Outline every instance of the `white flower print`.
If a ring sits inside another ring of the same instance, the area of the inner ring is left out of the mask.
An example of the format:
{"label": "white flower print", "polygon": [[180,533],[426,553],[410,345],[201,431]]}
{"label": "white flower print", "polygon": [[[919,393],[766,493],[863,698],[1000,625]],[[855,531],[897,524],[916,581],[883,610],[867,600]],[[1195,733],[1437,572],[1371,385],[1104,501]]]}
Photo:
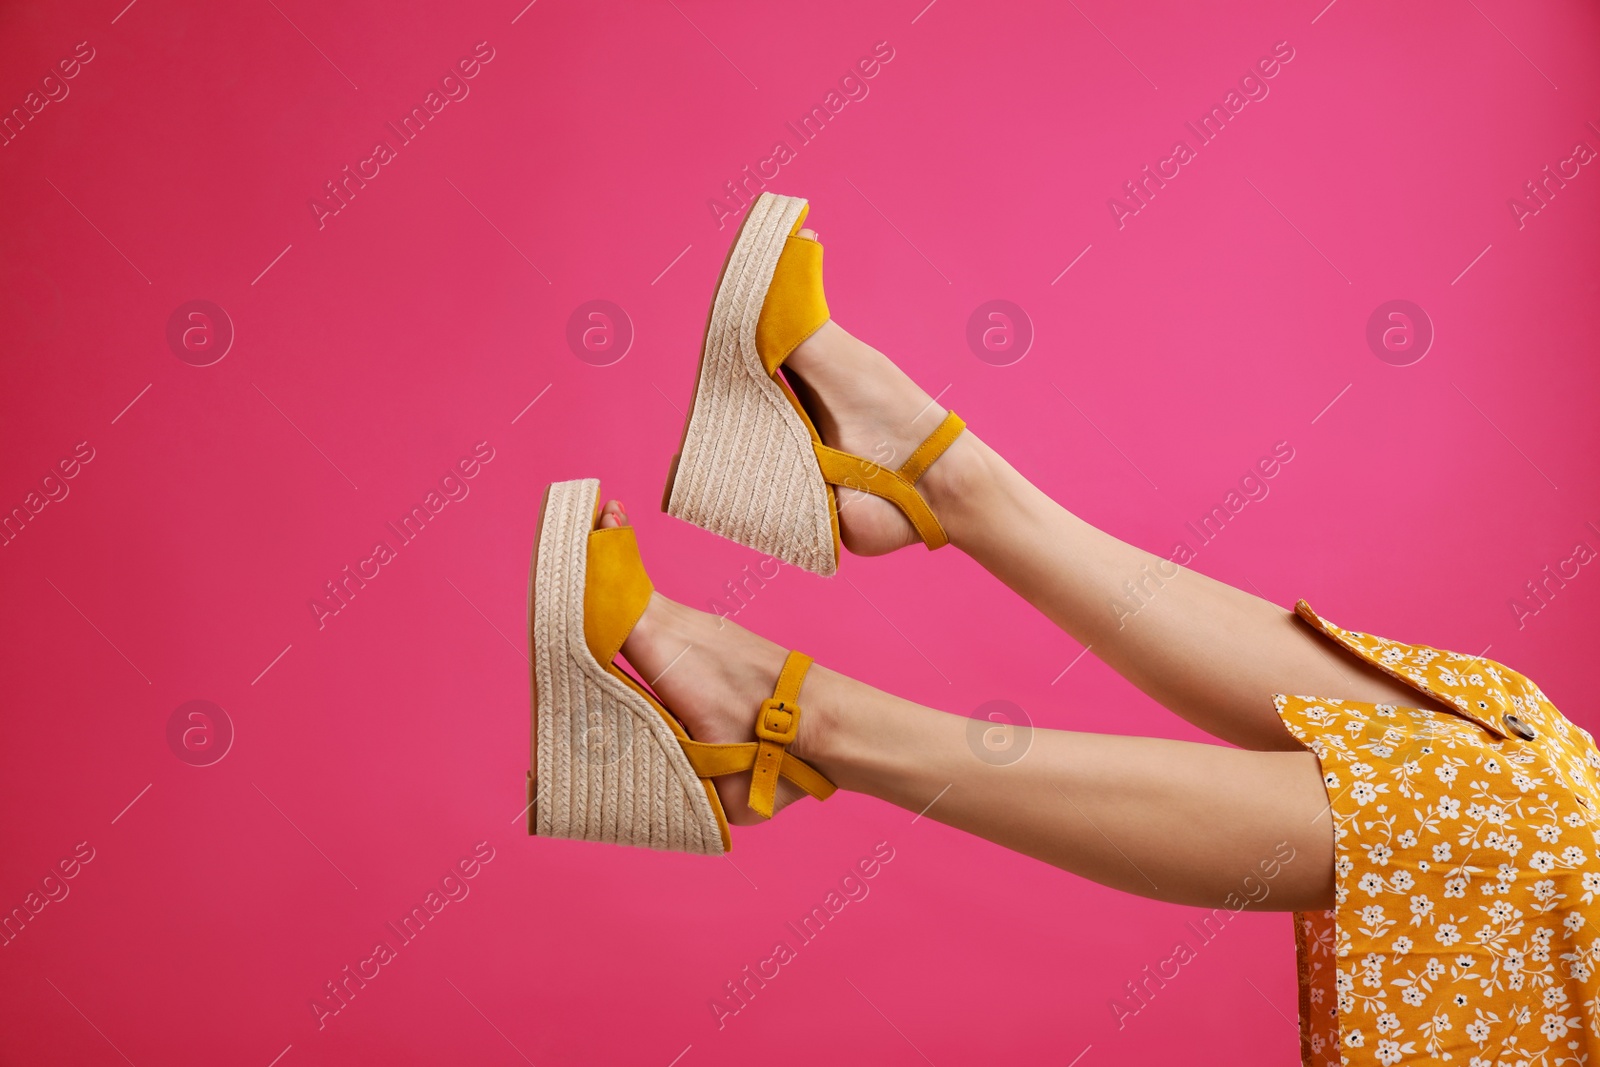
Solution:
{"label": "white flower print", "polygon": [[1392,1040],[1380,1039],[1375,1052],[1378,1062],[1385,1067],[1389,1067],[1400,1062],[1402,1055],[1412,1053],[1414,1043],[1408,1042],[1403,1045]]}
{"label": "white flower print", "polygon": [[[1318,759],[1330,801],[1335,839],[1335,910],[1300,914],[1304,1045],[1316,1067],[1439,1063],[1461,1067],[1600,1067],[1600,937],[1587,912],[1600,906],[1600,759],[1590,735],[1571,724],[1521,675],[1482,659],[1353,634],[1320,622],[1301,604],[1299,615],[1370,662],[1389,663],[1395,675],[1462,714],[1419,707],[1279,696],[1275,704],[1286,726]],[[1511,709],[1538,731],[1534,743],[1503,737],[1497,726],[1500,710]]]}

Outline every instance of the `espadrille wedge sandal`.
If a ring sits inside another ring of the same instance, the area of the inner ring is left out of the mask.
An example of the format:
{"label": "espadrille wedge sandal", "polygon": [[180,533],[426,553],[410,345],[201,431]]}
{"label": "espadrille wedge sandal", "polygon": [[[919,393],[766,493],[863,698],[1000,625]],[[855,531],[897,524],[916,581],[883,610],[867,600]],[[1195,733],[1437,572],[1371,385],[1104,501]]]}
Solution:
{"label": "espadrille wedge sandal", "polygon": [[779,777],[785,778],[820,800],[836,791],[824,776],[786,750],[797,734],[801,710],[796,700],[812,659],[790,651],[771,697],[757,711],[756,742],[712,744],[695,741],[644,685],[618,666],[614,659],[649,602],[653,587],[640,559],[634,529],[624,526],[597,530],[599,481],[591,479],[553,483],[547,488],[534,551],[530,598],[534,683],[533,769],[528,779],[530,834],[716,855],[732,848],[727,821],[711,778],[752,770],[750,808],[770,818]]}
{"label": "espadrille wedge sandal", "polygon": [[824,576],[836,573],[840,550],[836,486],[861,490],[888,499],[902,510],[930,550],[942,547],[949,539],[916,487],[918,479],[961,433],[965,424],[952,411],[897,471],[886,470],[868,459],[828,447],[778,369],[796,347],[830,319],[822,285],[822,245],[798,235],[809,208],[804,199],[763,192],[750,208],[726,260],[710,312],[695,393],[678,456],[674,457],[663,499],[663,511],[709,531]]}

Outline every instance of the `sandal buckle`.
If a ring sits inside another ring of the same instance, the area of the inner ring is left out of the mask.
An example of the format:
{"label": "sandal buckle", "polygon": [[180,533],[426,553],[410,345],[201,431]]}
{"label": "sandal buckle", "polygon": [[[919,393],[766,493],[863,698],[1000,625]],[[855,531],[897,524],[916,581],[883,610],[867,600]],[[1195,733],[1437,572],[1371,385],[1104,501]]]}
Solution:
{"label": "sandal buckle", "polygon": [[797,735],[800,707],[789,708],[782,700],[770,699],[763,702],[756,726],[756,733],[758,738],[781,745],[787,745],[793,742]]}

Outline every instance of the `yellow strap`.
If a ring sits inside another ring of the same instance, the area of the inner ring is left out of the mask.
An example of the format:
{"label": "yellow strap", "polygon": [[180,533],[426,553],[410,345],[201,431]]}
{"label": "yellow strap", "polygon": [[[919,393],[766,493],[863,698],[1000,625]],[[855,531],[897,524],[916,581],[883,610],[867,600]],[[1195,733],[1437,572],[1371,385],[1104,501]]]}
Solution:
{"label": "yellow strap", "polygon": [[756,726],[757,742],[714,744],[679,738],[679,743],[696,774],[702,778],[712,778],[748,771],[752,772],[749,806],[768,819],[773,815],[777,778],[785,778],[819,800],[826,800],[837,788],[817,771],[787,751],[787,747],[796,737],[801,710],[797,699],[812,660],[808,655],[790,651],[775,685],[773,697],[764,702]]}
{"label": "yellow strap", "polygon": [[787,779],[818,800],[827,800],[836,790],[835,785],[813,767],[786,752],[780,771],[781,776]]}
{"label": "yellow strap", "polygon": [[948,536],[915,486],[916,482],[965,429],[965,423],[953,412],[949,412],[936,429],[918,447],[898,471],[890,471],[865,458],[835,449],[814,441],[814,448],[823,477],[829,484],[863,491],[890,501],[902,510],[930,551],[948,544]]}
{"label": "yellow strap", "polygon": [[591,531],[587,540],[586,577],[584,592],[584,627],[586,643],[595,660],[602,665],[610,664],[647,607],[653,587],[641,560],[634,529],[624,526]]}
{"label": "yellow strap", "polygon": [[756,334],[757,351],[768,374],[773,373],[789,356],[799,344],[818,330],[830,318],[823,287],[823,246],[814,240],[797,236],[809,209],[806,205],[793,225],[776,265],[758,320]]}
{"label": "yellow strap", "polygon": [[940,424],[915,450],[898,472],[907,482],[914,485],[926,471],[950,446],[965,429],[965,422],[953,412],[948,412]]}
{"label": "yellow strap", "polygon": [[786,748],[796,738],[801,711],[798,701],[798,695],[812,659],[802,653],[790,651],[775,685],[773,696],[762,704],[756,724],[758,744],[753,763],[749,802],[751,809],[769,819],[773,813],[776,787]]}
{"label": "yellow strap", "polygon": [[[750,770],[753,766],[756,752],[759,746],[757,742],[715,744],[679,739],[680,744],[696,774],[703,778],[714,778]],[[789,752],[784,752],[779,774],[819,800],[825,800],[836,791],[836,787],[819,772]]]}

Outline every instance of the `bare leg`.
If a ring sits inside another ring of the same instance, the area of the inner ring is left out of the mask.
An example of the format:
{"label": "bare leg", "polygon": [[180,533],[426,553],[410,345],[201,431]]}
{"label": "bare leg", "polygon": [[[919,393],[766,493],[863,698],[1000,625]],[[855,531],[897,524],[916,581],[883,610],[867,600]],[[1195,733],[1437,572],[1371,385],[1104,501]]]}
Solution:
{"label": "bare leg", "polygon": [[[1291,750],[1300,748],[1273,711],[1271,695],[1280,692],[1415,706],[1424,699],[1416,691],[1333,647],[1281,607],[1145,552],[1089,525],[1049,499],[969,429],[929,470],[919,486],[955,544],[1151,697],[1214,736],[1252,750]],[[895,467],[944,416],[944,410],[880,353],[830,322],[798,348],[787,365],[826,442]],[[874,555],[916,542],[910,525],[888,502],[842,490],[841,527],[847,548]],[[1131,603],[1126,582],[1140,588],[1143,605],[1131,618],[1115,605]]]}
{"label": "bare leg", "polygon": [[1334,841],[1319,764],[1309,752],[1257,752],[1170,740],[1036,730],[1022,759],[1000,767],[977,757],[969,743],[969,720],[916,705],[823,669],[800,694],[808,717],[795,749],[843,788],[866,793],[1116,889],[1159,900],[1204,907],[1222,907],[1232,893],[1262,910],[1308,910],[1332,907]]}
{"label": "bare leg", "polygon": [[[980,758],[968,741],[969,720],[901,700],[817,665],[808,674],[798,700],[804,711],[793,750],[844,789],[866,793],[1111,887],[1157,899],[1199,906],[1282,910],[1330,907],[1333,883],[1333,826],[1316,758],[1307,752],[1257,752],[1167,740],[1034,730],[1028,750],[1014,763],[999,767]],[[786,650],[731,623],[656,595],[622,649],[624,656],[698,739],[716,742],[752,741],[755,712],[774,684]],[[747,807],[749,774],[716,780],[730,822],[761,822]],[[779,782],[779,808],[802,796],[789,782]],[[609,504],[603,523],[624,521]]]}

